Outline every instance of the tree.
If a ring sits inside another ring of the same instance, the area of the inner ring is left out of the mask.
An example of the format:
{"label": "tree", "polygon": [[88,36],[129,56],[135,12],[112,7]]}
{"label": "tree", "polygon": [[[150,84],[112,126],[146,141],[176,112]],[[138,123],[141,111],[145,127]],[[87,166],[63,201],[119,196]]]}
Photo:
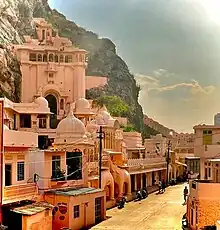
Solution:
{"label": "tree", "polygon": [[105,95],[96,99],[95,102],[98,106],[103,107],[105,105],[112,116],[119,117],[127,117],[129,113],[129,108],[128,104],[119,97],[115,96],[109,96]]}

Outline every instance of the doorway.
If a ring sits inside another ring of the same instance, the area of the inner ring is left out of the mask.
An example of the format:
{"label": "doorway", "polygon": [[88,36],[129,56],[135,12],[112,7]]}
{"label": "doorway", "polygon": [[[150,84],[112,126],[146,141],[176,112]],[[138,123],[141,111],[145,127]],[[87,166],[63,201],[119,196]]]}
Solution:
{"label": "doorway", "polygon": [[13,207],[11,206],[4,206],[2,207],[3,221],[3,225],[8,227],[7,230],[22,230],[22,215],[14,212],[11,210],[9,209]]}
{"label": "doorway", "polygon": [[10,164],[5,164],[5,186],[10,186],[12,183],[12,165]]}
{"label": "doorway", "polygon": [[50,112],[52,113],[50,116],[50,128],[55,129],[57,128],[57,123],[58,125],[57,118],[57,112],[58,114],[57,107],[57,100],[55,96],[51,94],[50,94],[45,97],[48,102],[49,108],[50,108]]}

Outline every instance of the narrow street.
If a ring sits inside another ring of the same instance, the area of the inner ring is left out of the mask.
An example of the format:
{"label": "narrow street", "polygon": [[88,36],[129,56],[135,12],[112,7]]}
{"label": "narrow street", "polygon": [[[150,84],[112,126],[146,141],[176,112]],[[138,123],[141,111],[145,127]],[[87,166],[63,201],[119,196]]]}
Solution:
{"label": "narrow street", "polygon": [[129,230],[160,230],[164,229],[169,230],[182,230],[181,225],[182,217],[186,211],[186,206],[183,206],[183,190],[185,185],[181,184],[181,185],[172,186],[168,188],[164,194],[160,194],[154,193],[150,195],[147,199],[139,202],[135,202],[133,201],[127,204],[124,209],[120,210],[116,208],[107,211],[107,215],[108,219],[97,225],[92,228],[92,230],[102,230],[106,229],[111,230],[120,230],[124,229]]}

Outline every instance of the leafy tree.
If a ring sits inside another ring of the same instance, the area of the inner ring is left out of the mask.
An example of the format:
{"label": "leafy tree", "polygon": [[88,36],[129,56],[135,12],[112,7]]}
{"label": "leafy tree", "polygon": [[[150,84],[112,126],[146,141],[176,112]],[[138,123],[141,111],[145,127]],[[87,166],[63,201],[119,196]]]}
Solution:
{"label": "leafy tree", "polygon": [[127,125],[126,127],[124,127],[123,131],[126,132],[132,132],[136,131],[134,126],[131,124]]}
{"label": "leafy tree", "polygon": [[127,117],[129,113],[129,108],[128,104],[119,97],[115,96],[109,96],[105,95],[96,99],[95,102],[97,105],[101,107],[105,105],[112,116],[121,117]]}

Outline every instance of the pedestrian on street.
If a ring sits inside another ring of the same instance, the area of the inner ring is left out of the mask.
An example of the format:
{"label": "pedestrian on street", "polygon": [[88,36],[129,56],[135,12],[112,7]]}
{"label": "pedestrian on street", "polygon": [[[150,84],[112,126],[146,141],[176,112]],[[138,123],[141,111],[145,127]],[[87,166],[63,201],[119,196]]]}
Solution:
{"label": "pedestrian on street", "polygon": [[186,185],[183,192],[184,197],[184,201],[186,204],[186,200],[188,195],[188,189]]}
{"label": "pedestrian on street", "polygon": [[160,180],[158,183],[159,191],[160,194],[161,192],[162,186],[162,182]]}
{"label": "pedestrian on street", "polygon": [[162,187],[161,185],[162,189],[163,194],[165,191],[166,185],[164,179],[162,181]]}

